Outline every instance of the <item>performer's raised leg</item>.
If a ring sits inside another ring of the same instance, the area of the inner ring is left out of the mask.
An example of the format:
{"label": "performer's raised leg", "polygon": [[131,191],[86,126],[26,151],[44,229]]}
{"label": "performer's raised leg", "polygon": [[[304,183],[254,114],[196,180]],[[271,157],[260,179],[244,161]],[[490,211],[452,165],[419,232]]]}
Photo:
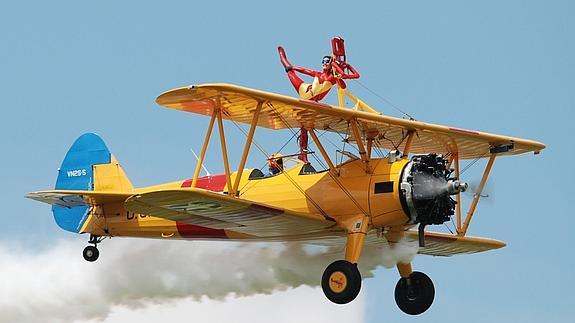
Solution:
{"label": "performer's raised leg", "polygon": [[304,82],[296,73],[293,69],[293,67],[286,57],[285,50],[280,46],[279,45],[278,49],[280,60],[286,71],[289,79],[296,91],[299,93],[301,84],[305,83]]}
{"label": "performer's raised leg", "polygon": [[278,50],[281,62],[287,72],[289,72],[293,67],[291,63],[287,60],[287,55],[286,57],[285,51],[282,46],[278,46]]}

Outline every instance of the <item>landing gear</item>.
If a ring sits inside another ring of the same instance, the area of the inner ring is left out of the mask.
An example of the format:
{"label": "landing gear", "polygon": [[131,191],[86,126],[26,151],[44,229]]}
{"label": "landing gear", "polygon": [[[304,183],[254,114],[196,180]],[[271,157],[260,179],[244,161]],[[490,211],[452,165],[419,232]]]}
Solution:
{"label": "landing gear", "polygon": [[331,301],[337,304],[345,304],[354,300],[360,292],[362,280],[360,273],[357,266],[364,243],[368,228],[369,220],[367,216],[360,215],[354,218],[349,219],[343,224],[348,231],[345,252],[345,260],[339,260],[332,263],[325,270],[322,277],[322,289],[327,298]]}
{"label": "landing gear", "polygon": [[90,235],[90,239],[88,243],[94,245],[92,246],[88,246],[84,248],[83,252],[83,256],[86,261],[92,262],[96,261],[99,257],[99,251],[97,248],[97,244],[101,242],[104,238],[99,236],[94,235]]}
{"label": "landing gear", "polygon": [[87,246],[83,251],[83,256],[86,261],[93,262],[97,260],[99,256],[99,252],[96,246]]}
{"label": "landing gear", "polygon": [[324,272],[322,279],[322,289],[327,298],[331,301],[338,304],[345,304],[350,302],[356,298],[360,291],[361,287],[361,276],[356,264],[351,263],[345,260],[338,260],[329,265]]}
{"label": "landing gear", "polygon": [[404,313],[411,315],[418,315],[424,313],[433,303],[435,292],[433,283],[429,277],[423,273],[414,271],[406,278],[401,278],[398,282],[395,289],[395,299],[398,306]]}

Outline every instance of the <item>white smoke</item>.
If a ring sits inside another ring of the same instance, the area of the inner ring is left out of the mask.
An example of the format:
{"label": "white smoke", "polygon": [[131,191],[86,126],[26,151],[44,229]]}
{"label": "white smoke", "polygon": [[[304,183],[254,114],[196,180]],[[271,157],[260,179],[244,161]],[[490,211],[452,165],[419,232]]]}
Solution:
{"label": "white smoke", "polygon": [[237,298],[229,297],[224,301],[214,300],[204,298],[199,302],[188,298],[176,300],[167,304],[148,304],[142,308],[130,308],[123,306],[115,306],[108,317],[103,321],[99,320],[83,321],[74,323],[131,323],[182,322],[239,323],[285,323],[302,322],[327,323],[350,322],[365,322],[366,298],[370,297],[364,292],[360,293],[357,299],[343,307],[332,303],[325,298],[321,289],[317,287],[301,286],[301,287],[275,292],[270,295],[258,295]]}
{"label": "white smoke", "polygon": [[[56,322],[106,318],[112,308],[118,305],[135,308],[187,298],[223,300],[232,297],[266,294],[303,285],[316,286],[320,284],[322,272],[329,263],[343,257],[343,251],[326,248],[310,252],[299,244],[163,241],[136,239],[112,239],[100,244],[101,257],[96,263],[88,263],[80,256],[83,245],[78,242],[62,241],[44,252],[32,254],[27,250],[0,246],[0,275],[3,281],[0,291],[0,322],[37,322],[40,317],[42,322]],[[373,276],[371,271],[381,264],[390,267],[399,261],[409,261],[417,251],[397,243],[391,248],[368,248],[364,250],[359,267],[364,278]]]}
{"label": "white smoke", "polygon": [[402,239],[396,243],[389,245],[385,245],[382,247],[381,260],[381,265],[387,268],[395,267],[399,263],[410,263],[413,259],[417,253],[419,249],[419,245],[418,241],[414,240]]}

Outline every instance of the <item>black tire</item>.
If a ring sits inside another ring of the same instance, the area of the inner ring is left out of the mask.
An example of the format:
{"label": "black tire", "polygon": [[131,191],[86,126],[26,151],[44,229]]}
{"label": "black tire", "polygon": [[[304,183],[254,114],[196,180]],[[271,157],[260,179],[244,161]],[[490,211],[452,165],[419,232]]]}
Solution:
{"label": "black tire", "polygon": [[356,265],[344,260],[338,260],[329,265],[324,272],[322,278],[322,289],[327,298],[331,301],[337,304],[345,304],[354,300],[360,292],[362,279],[359,271]]}
{"label": "black tire", "polygon": [[[426,274],[419,272],[413,272],[409,278],[402,278],[398,282],[395,289],[395,299],[398,306],[404,313],[411,315],[418,315],[424,313],[432,304],[434,299],[435,293],[433,282]],[[409,281],[410,286],[408,286],[408,279]]]}
{"label": "black tire", "polygon": [[97,260],[99,256],[99,252],[97,248],[94,246],[87,246],[83,251],[83,256],[86,261],[93,262]]}

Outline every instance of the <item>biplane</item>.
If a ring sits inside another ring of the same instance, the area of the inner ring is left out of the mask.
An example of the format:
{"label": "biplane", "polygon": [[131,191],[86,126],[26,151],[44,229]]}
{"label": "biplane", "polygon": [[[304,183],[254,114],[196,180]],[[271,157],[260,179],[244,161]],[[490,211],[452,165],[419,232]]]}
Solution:
{"label": "biplane", "polygon": [[[98,244],[106,237],[138,237],[168,240],[175,239],[297,242],[324,245],[342,245],[341,259],[328,265],[321,279],[321,286],[327,298],[338,305],[350,302],[360,293],[362,279],[357,266],[364,246],[393,245],[405,240],[418,241],[420,254],[443,256],[477,253],[504,247],[505,243],[498,240],[468,236],[467,232],[493,165],[497,157],[539,152],[546,147],[540,142],[382,115],[343,88],[338,88],[338,106],[227,84],[203,84],[178,88],[161,94],[156,101],[162,107],[208,116],[209,122],[193,178],[147,187],[135,188],[116,159],[99,136],[92,133],[83,134],[73,143],[60,167],[54,190],[28,193],[28,198],[51,204],[56,223],[64,230],[91,235],[83,257],[92,262],[99,258]],[[261,127],[276,130],[307,131],[325,163],[325,169],[317,170],[311,163],[294,158],[291,167],[285,162],[290,156],[273,156],[280,170],[267,175],[260,169],[245,168],[256,131]],[[400,278],[395,289],[396,303],[403,312],[414,315],[423,313],[431,306],[436,291],[429,276],[412,269],[411,263],[396,263]],[[487,158],[487,163],[479,185],[465,213],[462,206],[461,194],[468,187],[460,178],[460,161]],[[224,126],[224,121],[250,125],[237,170],[230,166]],[[199,176],[213,130],[218,127],[224,174]],[[348,158],[337,163],[323,146],[321,133],[338,133],[358,152],[341,151]],[[425,227],[450,221],[454,216],[456,233],[427,232]],[[375,149],[386,149],[387,156],[374,156]],[[343,97],[351,99],[355,106],[346,108]]]}

